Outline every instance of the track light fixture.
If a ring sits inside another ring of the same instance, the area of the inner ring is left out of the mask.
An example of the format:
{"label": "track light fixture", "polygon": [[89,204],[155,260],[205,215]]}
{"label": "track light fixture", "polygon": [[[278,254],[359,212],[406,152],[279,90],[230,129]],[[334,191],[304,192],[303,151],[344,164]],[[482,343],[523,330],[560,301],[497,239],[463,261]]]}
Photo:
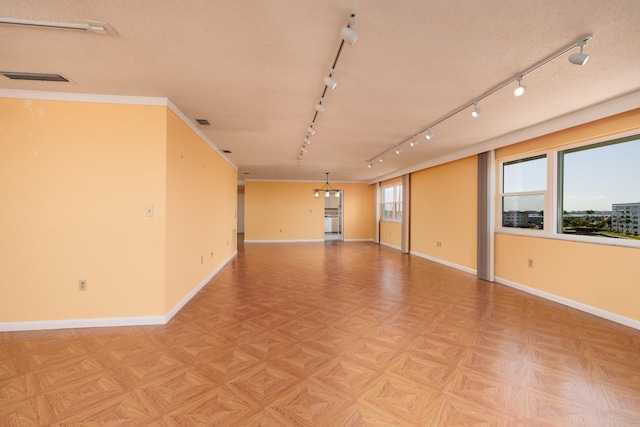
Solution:
{"label": "track light fixture", "polygon": [[349,16],[347,25],[341,29],[342,40],[340,42],[337,53],[333,62],[329,75],[323,78],[324,85],[320,100],[315,106],[315,112],[310,125],[307,130],[307,138],[304,140],[306,145],[311,144],[307,140],[309,136],[315,135],[316,131],[314,128],[319,113],[325,112],[326,108],[324,104],[324,100],[327,90],[333,90],[337,86],[337,82],[333,77],[336,70],[336,66],[343,50],[344,43],[351,45],[357,40],[358,36],[356,32],[352,28],[355,24],[356,11],[352,10]]}
{"label": "track light fixture", "polygon": [[373,163],[370,161],[369,161],[367,167],[368,165],[369,170],[370,169],[373,167]]}
{"label": "track light fixture", "polygon": [[25,19],[0,17],[0,24],[8,24],[44,28],[63,29],[87,31],[101,34],[114,33],[108,23],[99,21],[94,21],[86,20],[83,24],[72,23],[45,21]]}
{"label": "track light fixture", "polygon": [[409,145],[410,145],[411,148],[415,147],[419,145],[419,141],[415,139],[412,139]]}
{"label": "track light fixture", "polygon": [[434,136],[430,129],[427,129],[427,131],[425,135],[425,139],[430,140],[434,138]]}
{"label": "track light fixture", "polygon": [[411,147],[418,146],[418,141],[414,138],[425,131],[425,139],[429,140],[433,138],[432,128],[473,106],[474,108],[471,114],[476,119],[480,114],[481,110],[478,106],[479,102],[517,81],[518,86],[514,91],[514,96],[520,96],[525,93],[526,88],[522,83],[523,78],[527,75],[576,47],[580,47],[580,52],[569,55],[569,61],[574,64],[579,65],[584,65],[590,56],[584,52],[584,47],[590,39],[595,36],[592,34],[585,34],[570,44],[548,56],[512,77],[495,86],[472,101],[465,104],[452,111],[426,126],[421,130],[413,134],[413,135],[377,154],[368,160],[368,166],[371,167],[373,159],[379,158],[382,162],[382,156],[392,150],[394,150],[400,145],[408,141]]}
{"label": "track light fixture", "polygon": [[304,142],[306,146],[307,145],[311,144],[311,142],[310,138],[306,137],[308,138],[304,138]]}
{"label": "track light fixture", "polygon": [[382,156],[379,157],[379,162],[382,163],[384,162],[384,160]]}
{"label": "track light fixture", "polygon": [[395,152],[398,156],[402,151],[402,148],[401,147],[397,147],[395,151]]}
{"label": "track light fixture", "polygon": [[471,114],[473,116],[471,117],[477,118],[480,114],[482,109],[478,108],[478,104],[477,100],[474,104],[475,107]]}
{"label": "track light fixture", "polygon": [[352,27],[355,23],[356,11],[352,11],[350,15],[348,25],[341,29],[341,35],[344,41],[349,45],[353,45],[358,38],[358,34],[354,31]]}
{"label": "track light fixture", "polygon": [[588,59],[589,59],[589,55],[583,52],[584,47],[586,44],[587,40],[584,40],[578,44],[580,51],[579,53],[575,53],[569,56],[569,61],[574,64],[579,65],[585,65]]}
{"label": "track light fixture", "polygon": [[524,77],[519,77],[517,81],[518,82],[518,86],[514,89],[514,96],[518,97],[522,96],[525,92],[526,91],[526,87],[521,84],[522,82],[522,78]]}

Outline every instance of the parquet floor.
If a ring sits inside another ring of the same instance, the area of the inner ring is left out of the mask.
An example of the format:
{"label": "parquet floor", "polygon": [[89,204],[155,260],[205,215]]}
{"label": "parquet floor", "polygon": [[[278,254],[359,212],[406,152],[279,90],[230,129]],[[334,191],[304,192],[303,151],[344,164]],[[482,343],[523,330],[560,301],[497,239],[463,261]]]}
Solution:
{"label": "parquet floor", "polygon": [[640,332],[502,286],[485,283],[467,274],[375,244],[333,242],[305,244],[250,244],[166,326],[159,326],[0,333],[0,426],[408,426],[640,426]]}

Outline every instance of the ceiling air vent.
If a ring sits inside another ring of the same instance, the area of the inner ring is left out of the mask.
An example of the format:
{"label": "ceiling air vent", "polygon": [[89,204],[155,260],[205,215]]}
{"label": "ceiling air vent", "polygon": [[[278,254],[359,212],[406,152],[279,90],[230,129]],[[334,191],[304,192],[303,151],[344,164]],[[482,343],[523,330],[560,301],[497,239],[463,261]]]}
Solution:
{"label": "ceiling air vent", "polygon": [[196,119],[196,120],[199,125],[208,126],[210,125],[210,122],[206,119]]}
{"label": "ceiling air vent", "polygon": [[62,82],[69,82],[69,80],[63,76],[59,74],[33,73],[9,72],[0,72],[0,74],[10,79],[15,80],[45,81]]}

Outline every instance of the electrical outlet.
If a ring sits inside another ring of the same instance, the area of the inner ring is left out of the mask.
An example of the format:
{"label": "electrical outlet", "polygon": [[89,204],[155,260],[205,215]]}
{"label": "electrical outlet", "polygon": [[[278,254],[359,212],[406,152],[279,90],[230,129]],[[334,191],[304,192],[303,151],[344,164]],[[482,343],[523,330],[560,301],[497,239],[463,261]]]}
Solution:
{"label": "electrical outlet", "polygon": [[528,259],[528,266],[529,268],[533,268],[533,259]]}
{"label": "electrical outlet", "polygon": [[87,289],[87,280],[83,279],[80,279],[78,283],[79,285],[79,291],[86,291]]}
{"label": "electrical outlet", "polygon": [[436,242],[436,246],[438,247],[442,247],[442,242],[438,242],[440,241]]}
{"label": "electrical outlet", "polygon": [[145,215],[148,217],[153,217],[153,205],[147,205],[145,208]]}

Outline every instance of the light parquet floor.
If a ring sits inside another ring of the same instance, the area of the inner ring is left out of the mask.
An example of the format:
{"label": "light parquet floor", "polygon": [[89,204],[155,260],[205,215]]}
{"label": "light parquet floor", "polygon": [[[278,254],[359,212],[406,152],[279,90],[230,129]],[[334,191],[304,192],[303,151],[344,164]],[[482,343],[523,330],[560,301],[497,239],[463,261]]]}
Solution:
{"label": "light parquet floor", "polygon": [[640,332],[500,285],[485,283],[468,274],[371,243],[333,243],[240,245],[239,254],[168,325],[156,326],[0,333],[0,426],[470,426],[640,426]]}

